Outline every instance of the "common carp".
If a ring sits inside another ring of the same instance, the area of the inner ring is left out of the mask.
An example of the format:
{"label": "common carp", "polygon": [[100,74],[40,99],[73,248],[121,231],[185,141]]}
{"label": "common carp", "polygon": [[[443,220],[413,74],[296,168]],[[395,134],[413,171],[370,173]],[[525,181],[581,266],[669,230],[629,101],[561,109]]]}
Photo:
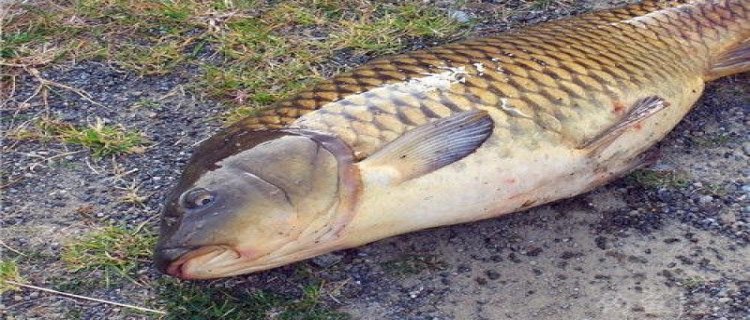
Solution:
{"label": "common carp", "polygon": [[197,147],[178,184],[167,197],[154,261],[162,272],[185,279],[209,279],[265,270],[340,249],[359,246],[380,239],[417,230],[496,217],[583,193],[624,174],[644,163],[644,152],[665,136],[685,115],[703,93],[705,81],[750,70],[750,0],[647,0],[634,5],[531,26],[485,38],[467,40],[375,60],[316,85],[264,111],[229,126]]}

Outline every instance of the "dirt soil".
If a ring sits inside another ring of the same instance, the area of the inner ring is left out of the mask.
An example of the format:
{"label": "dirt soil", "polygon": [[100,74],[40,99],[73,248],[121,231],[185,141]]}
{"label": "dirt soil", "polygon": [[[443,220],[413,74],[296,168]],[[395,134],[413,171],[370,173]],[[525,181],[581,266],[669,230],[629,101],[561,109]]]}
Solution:
{"label": "dirt soil", "polygon": [[[299,267],[337,287],[322,303],[359,319],[750,319],[750,103],[750,74],[745,74],[709,83],[706,93],[686,119],[657,147],[662,157],[647,173],[680,173],[687,181],[650,181],[641,176],[626,177],[587,194],[534,209],[482,222],[439,228],[396,237],[262,273],[199,283],[203,286],[220,287],[239,292],[249,288],[264,288],[282,294],[294,287]],[[107,108],[93,105],[72,92],[61,89],[48,97],[49,111],[64,120],[84,124],[98,118],[144,132],[152,143],[144,153],[96,161],[82,148],[55,142],[21,141],[3,157],[3,171],[19,179],[2,191],[2,255],[15,255],[8,248],[37,255],[35,262],[21,265],[21,273],[30,283],[53,286],[69,274],[59,259],[60,247],[72,237],[91,230],[92,225],[154,226],[166,190],[174,184],[194,145],[219,129],[218,115],[226,110],[220,105],[187,88],[195,71],[185,70],[158,77],[142,77],[99,62],[86,61],[43,69],[42,77],[84,90]],[[127,312],[119,307],[75,300],[30,290],[3,294],[0,317],[11,319],[129,319],[152,318],[149,314]],[[126,282],[117,286],[78,290],[82,294],[141,305],[154,305],[157,288]],[[122,202],[121,181],[134,181],[148,198],[143,207]],[[4,109],[2,125],[36,115],[44,108],[40,96],[30,101],[33,107],[14,114]],[[521,19],[515,25],[595,8],[590,4],[577,11],[555,12],[555,8]],[[37,84],[32,77],[20,78],[19,101],[32,94]],[[147,262],[137,274],[148,281],[161,277]],[[477,26],[475,33],[480,35],[500,26],[488,22]],[[468,7],[463,14],[482,16],[482,4]],[[144,99],[159,102],[147,108],[135,106]]]}

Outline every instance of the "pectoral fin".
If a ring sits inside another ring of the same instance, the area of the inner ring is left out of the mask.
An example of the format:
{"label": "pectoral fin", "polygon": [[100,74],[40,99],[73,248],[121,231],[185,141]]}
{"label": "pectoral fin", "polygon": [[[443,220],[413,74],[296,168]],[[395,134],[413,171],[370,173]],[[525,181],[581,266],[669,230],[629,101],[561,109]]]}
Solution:
{"label": "pectoral fin", "polygon": [[747,39],[733,47],[716,58],[706,77],[708,81],[734,74],[750,71],[750,39]]}
{"label": "pectoral fin", "polygon": [[493,121],[486,111],[472,110],[453,115],[424,125],[411,130],[362,161],[359,167],[369,169],[369,172],[383,183],[396,184],[431,172],[461,159],[475,151],[491,135],[494,125]]}
{"label": "pectoral fin", "polygon": [[639,99],[626,115],[618,122],[604,131],[590,139],[586,140],[583,144],[579,146],[579,149],[583,149],[598,150],[609,145],[631,127],[637,124],[643,120],[666,109],[670,104],[662,98],[657,96],[651,96],[641,99]]}

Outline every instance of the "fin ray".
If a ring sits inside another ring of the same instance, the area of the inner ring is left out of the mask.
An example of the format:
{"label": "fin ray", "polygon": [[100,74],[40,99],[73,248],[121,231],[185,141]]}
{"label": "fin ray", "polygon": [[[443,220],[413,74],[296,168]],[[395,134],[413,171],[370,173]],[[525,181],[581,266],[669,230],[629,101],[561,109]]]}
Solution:
{"label": "fin ray", "polygon": [[718,57],[711,67],[707,75],[707,80],[712,80],[738,73],[746,72],[750,71],[750,37],[732,48]]}
{"label": "fin ray", "polygon": [[362,161],[361,165],[373,168],[379,167],[381,173],[388,176],[386,180],[391,183],[399,183],[431,172],[461,159],[475,151],[491,134],[494,127],[494,123],[486,111],[476,110],[462,112],[424,125],[411,130]]}
{"label": "fin ray", "polygon": [[618,122],[611,127],[583,143],[578,149],[600,149],[612,143],[618,137],[624,133],[627,129],[641,121],[667,108],[671,104],[659,96],[650,96],[638,100],[626,115]]}

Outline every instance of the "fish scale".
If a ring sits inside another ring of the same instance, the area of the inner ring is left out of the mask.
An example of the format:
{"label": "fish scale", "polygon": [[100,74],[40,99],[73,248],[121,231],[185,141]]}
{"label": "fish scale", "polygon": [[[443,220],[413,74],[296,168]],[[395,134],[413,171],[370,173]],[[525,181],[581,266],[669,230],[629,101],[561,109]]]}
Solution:
{"label": "fish scale", "polygon": [[[748,14],[748,1],[729,0],[691,6],[689,1],[648,1],[620,9],[590,14],[540,25],[488,38],[464,41],[439,47],[376,60],[317,85],[257,116],[246,119],[237,124],[237,128],[259,130],[292,126],[335,133],[351,146],[360,158],[365,157],[410,129],[436,119],[472,108],[504,110],[505,114],[496,116],[496,135],[516,139],[520,137],[542,137],[552,144],[564,141],[579,143],[610,125],[626,112],[629,106],[618,106],[625,98],[649,95],[649,88],[659,87],[668,94],[677,95],[680,88],[667,88],[662,83],[680,84],[672,79],[694,76],[706,70],[707,49],[720,39],[720,33],[747,29],[747,24],[731,23]],[[423,92],[377,89],[440,73],[450,68],[464,68],[465,73],[450,88]]]}

